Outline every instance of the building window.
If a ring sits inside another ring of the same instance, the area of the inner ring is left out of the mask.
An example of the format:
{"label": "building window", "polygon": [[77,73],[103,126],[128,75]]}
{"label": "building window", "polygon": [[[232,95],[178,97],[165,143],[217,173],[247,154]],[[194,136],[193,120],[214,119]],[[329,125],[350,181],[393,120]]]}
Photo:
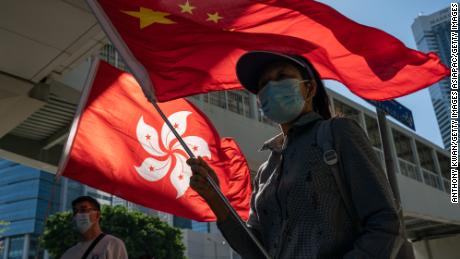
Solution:
{"label": "building window", "polygon": [[204,102],[208,103],[233,112],[246,117],[251,118],[250,95],[248,91],[244,90],[235,90],[231,91],[226,91],[212,92],[200,95],[201,96],[195,99],[200,99]]}
{"label": "building window", "polygon": [[419,158],[422,169],[423,177],[426,184],[441,190],[443,190],[443,189],[440,176],[436,173],[435,165],[433,160],[432,153],[432,149],[425,145],[417,141],[416,140],[416,145]]}
{"label": "building window", "polygon": [[193,231],[205,233],[210,233],[210,223],[208,222],[200,222],[192,220],[191,223],[191,227]]}
{"label": "building window", "polygon": [[450,179],[450,161],[449,157],[438,152],[436,152],[437,156],[440,166],[442,176],[446,178]]}
{"label": "building window", "polygon": [[100,203],[108,205],[112,203],[112,195],[109,194],[95,189],[91,191],[88,191],[87,195],[88,195],[98,200]]}
{"label": "building window", "polygon": [[438,152],[436,152],[436,153],[439,163],[441,171],[442,178],[444,186],[444,190],[447,192],[450,192],[450,181],[451,177],[450,172],[450,161],[449,157]]}
{"label": "building window", "polygon": [[415,163],[414,158],[413,152],[411,146],[411,142],[410,138],[397,130],[392,129],[394,140],[394,141],[396,148],[398,158],[401,158],[412,163]]}
{"label": "building window", "polygon": [[201,100],[201,95],[197,94],[199,95],[195,95],[189,96],[189,97],[196,100]]}
{"label": "building window", "polygon": [[335,115],[342,116],[355,120],[361,127],[363,127],[362,122],[360,118],[360,111],[336,99],[334,99],[334,101]]}
{"label": "building window", "polygon": [[380,161],[383,168],[385,168],[384,156],[382,148],[382,146],[378,124],[376,119],[371,117],[367,115],[363,115],[365,116],[365,122],[367,130],[368,137],[370,141],[373,146],[376,153]]}
{"label": "building window", "polygon": [[41,258],[41,256],[39,256],[38,243],[37,237],[33,236],[30,237],[29,249],[29,253],[28,258],[31,259],[37,258]]}
{"label": "building window", "polygon": [[16,237],[11,237],[9,241],[9,245],[8,254],[7,258],[12,259],[22,259],[22,257],[24,246],[24,240],[25,242],[24,236],[18,236]]}
{"label": "building window", "polygon": [[226,95],[224,91],[220,91],[218,92],[213,92],[209,93],[209,103],[211,104],[219,107],[225,109],[227,108],[226,99]]}
{"label": "building window", "polygon": [[[4,248],[5,242],[5,238],[0,238],[0,257],[3,258],[3,254],[5,250],[5,246]],[[1,223],[0,226],[1,228]]]}
{"label": "building window", "polygon": [[365,119],[368,136],[372,145],[377,148],[382,149],[382,145],[380,135],[379,129],[378,125],[377,120],[367,115],[365,115]]}
{"label": "building window", "polygon": [[173,226],[178,228],[185,229],[192,229],[192,220],[176,216],[173,216]]}
{"label": "building window", "polygon": [[411,145],[411,141],[409,137],[398,131],[393,129],[392,132],[393,132],[394,142],[398,159],[401,174],[421,182],[423,182],[422,177],[415,164],[414,154]]}
{"label": "building window", "polygon": [[227,99],[228,109],[233,112],[249,117],[249,97],[247,92],[241,91],[228,91],[227,94]]}
{"label": "building window", "polygon": [[209,103],[209,95],[207,92],[206,94],[202,94],[201,97],[204,102]]}
{"label": "building window", "polygon": [[125,71],[129,71],[128,67],[127,66],[113,45],[109,44],[106,44],[101,50],[99,56],[101,59],[114,66],[120,69]]}
{"label": "building window", "polygon": [[416,145],[419,158],[421,165],[423,168],[432,172],[436,172],[436,171],[432,155],[432,149],[427,146],[417,141],[416,140]]}
{"label": "building window", "polygon": [[116,51],[114,47],[110,44],[107,44],[101,49],[100,54],[100,58],[110,64],[115,65],[116,63]]}
{"label": "building window", "polygon": [[[246,90],[233,90],[231,91],[223,91],[213,92],[192,96],[192,98],[211,104],[230,111],[249,118],[255,118],[255,112],[251,105],[250,99],[251,97],[250,93]],[[258,117],[260,122],[260,117]],[[269,124],[271,122],[266,122]]]}

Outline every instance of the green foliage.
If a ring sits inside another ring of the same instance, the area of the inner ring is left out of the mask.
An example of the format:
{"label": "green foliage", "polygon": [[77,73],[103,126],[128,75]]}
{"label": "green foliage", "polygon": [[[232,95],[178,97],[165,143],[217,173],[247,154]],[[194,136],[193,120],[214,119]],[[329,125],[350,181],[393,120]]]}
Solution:
{"label": "green foliage", "polygon": [[78,233],[74,229],[72,222],[72,216],[71,212],[62,212],[49,216],[45,224],[45,228],[43,236],[41,238],[42,247],[46,248],[53,255],[58,258],[69,248],[78,242],[79,238]]}
{"label": "green foliage", "polygon": [[[105,233],[111,234],[123,240],[127,249],[129,258],[152,258],[153,256],[157,259],[183,259],[185,247],[182,243],[182,236],[180,230],[171,226],[155,217],[149,216],[141,212],[130,210],[122,206],[109,207],[103,205],[101,225],[102,229]],[[54,257],[59,258],[67,249],[75,244],[78,240],[78,234],[74,229],[72,221],[72,216],[70,212],[64,212],[50,216],[46,222],[44,234],[41,239],[42,246],[50,252]]]}

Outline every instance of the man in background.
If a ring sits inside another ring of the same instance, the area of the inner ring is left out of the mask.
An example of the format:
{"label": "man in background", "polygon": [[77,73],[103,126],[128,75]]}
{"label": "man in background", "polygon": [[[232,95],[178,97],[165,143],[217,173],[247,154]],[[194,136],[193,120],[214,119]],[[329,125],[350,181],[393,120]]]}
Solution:
{"label": "man in background", "polygon": [[78,231],[80,233],[81,241],[74,246],[70,248],[62,255],[61,259],[127,259],[128,257],[126,249],[123,241],[111,235],[102,232],[100,226],[101,215],[99,202],[95,199],[89,196],[81,196],[72,201],[73,215],[73,220]]}

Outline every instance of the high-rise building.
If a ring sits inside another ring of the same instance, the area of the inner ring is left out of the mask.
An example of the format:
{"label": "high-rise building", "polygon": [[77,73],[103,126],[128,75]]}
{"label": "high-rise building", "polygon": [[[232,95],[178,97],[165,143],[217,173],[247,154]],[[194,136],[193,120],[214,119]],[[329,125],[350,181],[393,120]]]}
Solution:
{"label": "high-rise building", "polygon": [[71,202],[76,198],[82,195],[88,195],[93,197],[99,201],[102,205],[121,205],[133,209],[138,210],[150,215],[157,215],[157,212],[90,187],[64,177],[57,181],[53,174],[5,160],[0,160],[0,221],[6,222],[6,226],[0,226],[0,258],[8,259],[47,258],[46,252],[39,248],[37,239],[43,232],[46,217],[59,211],[67,211],[71,209]]}
{"label": "high-rise building", "polygon": [[[450,46],[451,42],[450,33],[450,8],[446,8],[444,9],[429,15],[421,15],[417,17],[412,25],[412,29],[416,44],[418,49],[424,52],[434,52],[438,54],[444,64],[449,65],[450,63]],[[444,145],[446,149],[450,148],[450,78],[445,78],[445,79],[433,85],[429,89],[429,91]]]}
{"label": "high-rise building", "polygon": [[173,226],[178,228],[185,229],[189,229],[198,232],[209,233],[210,231],[210,223],[206,222],[200,222],[189,219],[184,218],[177,216],[173,216]]}
{"label": "high-rise building", "polygon": [[[42,258],[44,252],[38,252],[38,238],[43,232],[45,217],[49,214],[56,212],[59,208],[59,194],[58,190],[61,185],[54,183],[54,175],[49,173],[44,173],[37,169],[27,167],[19,164],[4,160],[0,160],[0,220],[7,223],[1,231],[2,241],[0,247],[0,258],[18,259],[27,258]],[[51,199],[52,195],[56,198]]]}

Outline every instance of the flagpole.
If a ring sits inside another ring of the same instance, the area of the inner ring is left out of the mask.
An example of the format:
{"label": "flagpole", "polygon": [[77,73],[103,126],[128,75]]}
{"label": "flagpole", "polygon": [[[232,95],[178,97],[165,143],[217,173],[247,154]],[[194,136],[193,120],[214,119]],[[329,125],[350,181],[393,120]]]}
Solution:
{"label": "flagpole", "polygon": [[[237,221],[241,227],[242,227],[259,249],[266,259],[272,259],[268,253],[257,238],[255,236],[249,229],[245,223],[239,216],[235,210],[231,205],[226,197],[225,197],[216,183],[208,174],[206,177],[206,179],[211,186],[213,190],[217,193],[219,197],[231,214]],[[182,138],[177,132],[171,123],[158,105],[155,101],[148,98],[162,118],[166,124],[170,129],[182,146],[191,159],[196,157],[189,148]]]}

